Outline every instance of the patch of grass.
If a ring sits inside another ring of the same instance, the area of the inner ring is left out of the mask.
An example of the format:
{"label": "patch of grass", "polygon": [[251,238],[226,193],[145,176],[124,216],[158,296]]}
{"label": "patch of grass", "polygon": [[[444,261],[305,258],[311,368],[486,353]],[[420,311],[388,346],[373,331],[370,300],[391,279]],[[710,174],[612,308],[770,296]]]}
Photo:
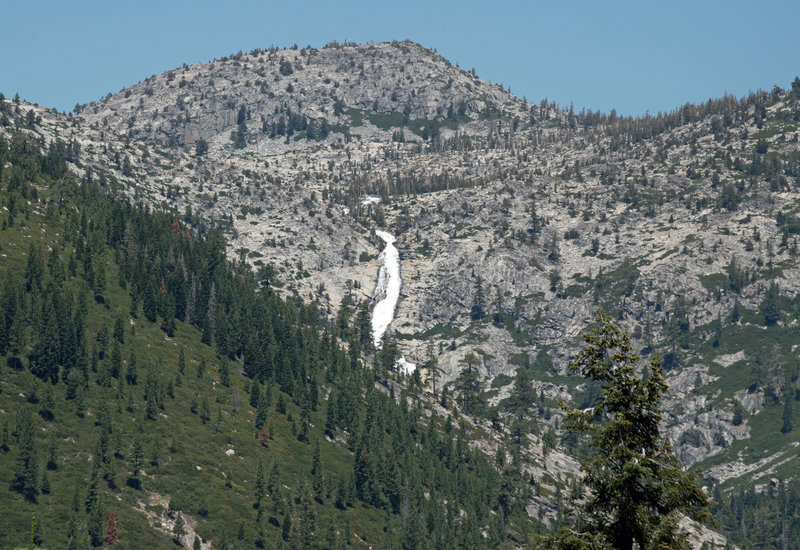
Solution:
{"label": "patch of grass", "polygon": [[366,113],[366,116],[369,122],[380,129],[386,131],[393,128],[400,128],[404,126],[405,116],[400,112],[396,111],[388,114]]}
{"label": "patch of grass", "polygon": [[401,339],[410,340],[415,339],[424,341],[434,337],[450,340],[462,336],[464,333],[452,325],[448,324],[436,324],[431,328],[423,332],[414,334],[407,334],[397,333],[396,338]]}
{"label": "patch of grass", "polygon": [[498,389],[508,385],[513,382],[513,377],[501,373],[494,378],[491,383],[491,388]]}
{"label": "patch of grass", "polygon": [[713,292],[719,289],[726,289],[729,285],[728,275],[723,273],[715,273],[708,275],[700,275],[698,278],[705,289],[709,292]]}
{"label": "patch of grass", "polygon": [[358,109],[353,108],[349,108],[347,112],[351,119],[351,127],[358,127],[363,125],[364,112]]}

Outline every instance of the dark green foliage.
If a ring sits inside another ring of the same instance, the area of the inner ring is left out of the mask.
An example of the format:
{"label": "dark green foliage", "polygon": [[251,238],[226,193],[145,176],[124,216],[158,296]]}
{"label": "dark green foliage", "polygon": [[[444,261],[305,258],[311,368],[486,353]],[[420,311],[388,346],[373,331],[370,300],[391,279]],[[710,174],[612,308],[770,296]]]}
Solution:
{"label": "dark green foliage", "polygon": [[35,442],[32,420],[28,409],[24,408],[19,410],[15,431],[18,443],[18,450],[14,466],[12,488],[21,493],[27,500],[36,501],[40,488],[39,466],[36,440]]}
{"label": "dark green foliage", "polygon": [[640,358],[633,350],[628,335],[614,325],[609,317],[598,309],[596,327],[584,335],[586,346],[571,364],[569,368],[603,384],[602,397],[593,410],[587,412],[564,405],[569,429],[590,434],[589,444],[593,451],[592,458],[583,462],[582,467],[586,474],[584,481],[590,492],[586,500],[578,504],[580,511],[573,527],[557,541],[563,548],[589,548],[606,545],[625,550],[659,548],[689,548],[677,523],[683,514],[699,521],[708,520],[711,501],[697,484],[697,476],[685,472],[667,440],[660,432],[660,400],[667,388],[659,358],[649,361],[647,380],[637,376],[635,369]]}
{"label": "dark green foliage", "polygon": [[482,320],[485,315],[486,302],[481,277],[477,277],[475,283],[475,289],[473,303],[470,314],[473,321]]}
{"label": "dark green foliage", "polygon": [[764,319],[764,324],[767,326],[775,325],[780,318],[780,291],[776,282],[772,280],[763,300],[759,307]]}
{"label": "dark green foliage", "polygon": [[195,154],[198,156],[204,156],[208,151],[208,143],[205,139],[201,138],[195,142]]}
{"label": "dark green foliage", "polygon": [[784,433],[790,433],[793,429],[793,396],[790,391],[786,390],[784,397],[784,403],[781,432]]}
{"label": "dark green foliage", "polygon": [[798,521],[798,509],[800,509],[800,484],[795,480],[785,480],[773,479],[763,490],[756,492],[752,489],[735,490],[725,496],[725,502],[718,504],[714,510],[714,518],[719,524],[730,542],[741,548],[796,548],[800,543],[800,521]]}
{"label": "dark green foliage", "polygon": [[535,391],[532,385],[530,375],[527,369],[521,368],[517,370],[510,396],[504,406],[512,416],[512,421],[510,426],[510,430],[514,444],[515,444],[519,450],[522,446],[527,434],[527,424],[526,420],[532,407],[533,407],[536,399]]}
{"label": "dark green foliage", "polygon": [[86,529],[91,541],[92,546],[96,547],[101,546],[104,541],[106,526],[106,518],[105,507],[102,498],[99,498],[93,502],[88,512],[88,517]]}
{"label": "dark green foliage", "polygon": [[141,439],[137,436],[134,440],[130,453],[130,458],[128,464],[129,477],[128,478],[128,485],[136,489],[141,488],[141,481],[139,475],[144,462],[144,452]]}
{"label": "dark green foliage", "polygon": [[482,414],[485,405],[482,393],[482,385],[481,376],[478,370],[479,360],[475,353],[468,353],[460,362],[465,365],[456,382],[455,386],[460,394],[460,404],[463,411],[468,414]]}
{"label": "dark green foliage", "polygon": [[186,534],[185,529],[185,522],[181,513],[180,512],[176,514],[175,521],[172,531],[173,535],[173,541],[180,546],[182,537]]}

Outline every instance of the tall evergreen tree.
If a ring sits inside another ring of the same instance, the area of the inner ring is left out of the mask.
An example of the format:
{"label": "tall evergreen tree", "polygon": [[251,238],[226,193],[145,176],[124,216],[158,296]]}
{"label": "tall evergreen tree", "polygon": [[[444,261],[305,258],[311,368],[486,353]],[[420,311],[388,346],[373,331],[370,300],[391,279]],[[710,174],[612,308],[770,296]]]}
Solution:
{"label": "tall evergreen tree", "polygon": [[784,433],[790,433],[793,429],[793,408],[792,403],[793,399],[792,392],[788,388],[784,393],[784,403],[781,432]]}
{"label": "tall evergreen tree", "polygon": [[256,501],[254,507],[259,508],[266,493],[266,483],[262,457],[259,457],[257,466],[255,483],[254,488],[254,494]]}
{"label": "tall evergreen tree", "polygon": [[667,548],[690,548],[678,523],[684,513],[699,522],[709,519],[710,499],[697,484],[697,475],[686,473],[667,439],[660,432],[660,400],[667,388],[659,358],[655,357],[648,364],[649,376],[645,381],[634,372],[641,357],[633,351],[628,335],[616,326],[599,308],[596,313],[597,326],[584,335],[586,346],[571,364],[570,369],[602,384],[602,397],[592,410],[584,411],[562,404],[568,418],[567,428],[588,434],[593,456],[581,464],[586,474],[584,481],[590,491],[588,497],[577,505],[580,511],[573,528],[563,528],[560,538],[548,541],[563,548],[602,548],[608,546],[621,550]]}
{"label": "tall evergreen tree", "polygon": [[17,430],[19,449],[14,466],[12,487],[22,494],[27,500],[35,502],[40,490],[39,463],[33,425],[28,408],[22,408],[19,413]]}
{"label": "tall evergreen tree", "polygon": [[485,312],[486,302],[483,287],[482,278],[478,276],[475,281],[475,288],[473,302],[471,309],[471,319],[475,321],[483,319],[485,316]]}

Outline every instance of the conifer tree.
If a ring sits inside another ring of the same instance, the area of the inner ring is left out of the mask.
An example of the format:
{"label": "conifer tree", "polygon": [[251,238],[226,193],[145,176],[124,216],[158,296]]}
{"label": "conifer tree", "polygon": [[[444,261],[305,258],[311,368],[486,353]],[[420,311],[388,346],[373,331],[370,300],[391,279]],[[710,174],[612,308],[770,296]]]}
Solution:
{"label": "conifer tree", "polygon": [[471,319],[474,321],[478,321],[484,318],[485,314],[485,298],[482,281],[482,277],[478,276],[475,282],[475,289],[472,308],[471,309]]}
{"label": "conifer tree", "polygon": [[173,539],[174,543],[180,545],[182,541],[183,536],[186,534],[185,529],[185,522],[181,512],[177,512],[175,515],[175,520],[174,525],[172,531]]}
{"label": "conifer tree", "polygon": [[268,416],[268,406],[265,392],[260,394],[258,401],[256,416],[256,426],[262,426],[266,423]]}
{"label": "conifer tree", "polygon": [[46,466],[48,470],[56,470],[58,467],[58,440],[56,435],[53,431],[51,434],[49,449],[48,460]]}
{"label": "conifer tree", "polygon": [[782,422],[781,433],[790,433],[793,429],[793,421],[792,392],[787,389],[784,396],[784,405],[782,418]]}
{"label": "conifer tree", "polygon": [[230,387],[231,383],[230,378],[230,368],[227,359],[224,358],[220,360],[219,369],[220,383],[226,387]]}
{"label": "conifer tree", "polygon": [[558,539],[550,538],[549,545],[565,548],[601,548],[609,546],[621,550],[689,547],[677,521],[685,514],[698,521],[708,520],[711,501],[697,484],[697,476],[684,471],[669,442],[660,432],[659,425],[661,421],[660,400],[666,389],[660,358],[656,357],[648,363],[649,377],[644,379],[635,373],[640,356],[634,352],[628,335],[614,324],[600,308],[596,312],[597,326],[584,335],[586,346],[571,364],[570,369],[602,384],[602,397],[592,410],[584,411],[561,404],[567,415],[567,428],[589,434],[589,444],[594,453],[590,460],[583,461],[584,481],[590,492],[585,500],[577,504],[580,513],[572,528],[563,528]]}
{"label": "conifer tree", "polygon": [[137,489],[141,488],[141,482],[139,478],[139,474],[144,462],[144,453],[141,438],[137,436],[134,440],[128,465],[130,475],[128,479],[128,483],[132,488]]}
{"label": "conifer tree", "polygon": [[12,486],[28,500],[34,502],[40,491],[39,465],[34,431],[29,411],[25,408],[20,411],[18,419],[18,427],[16,431],[18,435],[19,451],[14,465]]}
{"label": "conifer tree", "polygon": [[526,368],[522,367],[517,370],[512,388],[508,407],[513,416],[513,420],[511,428],[512,434],[514,441],[517,446],[521,445],[524,431],[524,421],[535,401],[535,392],[531,382],[530,374]]}
{"label": "conifer tree", "polygon": [[5,452],[9,451],[10,436],[8,426],[8,421],[6,420],[3,424],[2,431],[0,431],[0,451]]}
{"label": "conifer tree", "polygon": [[320,450],[319,440],[316,440],[313,452],[311,469],[312,483],[312,487],[315,497],[318,502],[322,503],[324,496],[324,479],[322,473]]}
{"label": "conifer tree", "polygon": [[199,412],[200,419],[205,425],[210,419],[210,407],[207,395],[204,395],[200,405]]}
{"label": "conifer tree", "polygon": [[32,527],[31,538],[32,546],[40,546],[43,542],[43,537],[41,521],[39,517],[36,514],[32,519]]}
{"label": "conifer tree", "polygon": [[138,378],[137,365],[135,351],[131,349],[131,351],[125,377],[128,384],[131,385],[136,385],[138,382]]}
{"label": "conifer tree", "polygon": [[100,546],[104,542],[106,529],[106,523],[107,519],[105,515],[105,509],[102,500],[99,496],[89,510],[89,515],[87,523],[87,530],[93,546]]}
{"label": "conifer tree", "polygon": [[482,410],[483,402],[481,394],[482,390],[480,375],[477,369],[480,361],[474,353],[470,352],[459,362],[467,367],[460,374],[456,382],[456,386],[460,393],[462,409],[466,414],[473,414]]}
{"label": "conifer tree", "polygon": [[266,483],[263,465],[263,461],[261,457],[259,457],[256,474],[256,477],[254,489],[254,494],[256,501],[254,507],[259,509],[266,492]]}

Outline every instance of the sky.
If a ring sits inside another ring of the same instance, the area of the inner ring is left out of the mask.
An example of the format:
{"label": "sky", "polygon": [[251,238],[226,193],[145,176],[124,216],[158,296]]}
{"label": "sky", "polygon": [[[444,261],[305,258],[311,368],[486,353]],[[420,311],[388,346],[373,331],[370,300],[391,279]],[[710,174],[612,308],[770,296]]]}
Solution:
{"label": "sky", "polygon": [[257,48],[301,46],[323,47],[330,40],[364,42],[410,39],[436,51],[467,70],[473,67],[482,79],[503,84],[518,96],[537,102],[545,98],[566,106],[632,115],[669,111],[688,102],[696,103],[728,93],[739,96],[777,84],[785,89],[800,72],[800,0],[589,1],[567,0],[417,1],[284,0],[280,1],[139,0],[135,2],[83,0],[27,0],[6,3],[0,10],[0,93],[68,112],[78,103],[87,103],[170,69]]}

